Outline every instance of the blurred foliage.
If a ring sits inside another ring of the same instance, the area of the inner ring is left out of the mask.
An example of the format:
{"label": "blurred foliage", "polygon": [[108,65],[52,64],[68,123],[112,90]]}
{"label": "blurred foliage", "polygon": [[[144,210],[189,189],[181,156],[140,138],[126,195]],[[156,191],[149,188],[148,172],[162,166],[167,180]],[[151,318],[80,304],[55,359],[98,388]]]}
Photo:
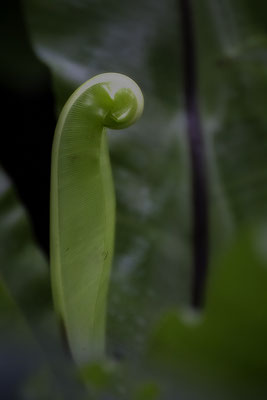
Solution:
{"label": "blurred foliage", "polygon": [[[108,347],[109,361],[88,366],[81,373],[89,388],[86,396],[77,372],[64,353],[54,319],[50,295],[47,262],[33,239],[27,216],[19,203],[9,180],[2,171],[0,177],[0,271],[2,277],[0,319],[5,322],[1,351],[5,381],[17,387],[15,399],[78,398],[151,400],[162,399],[200,400],[209,399],[266,398],[267,356],[265,342],[267,331],[266,294],[267,276],[266,226],[267,208],[267,121],[266,106],[267,80],[267,41],[266,6],[262,2],[219,0],[205,0],[194,3],[198,51],[199,97],[206,145],[210,190],[211,263],[205,312],[201,315],[190,314],[186,307],[189,301],[191,258],[190,170],[188,159],[183,97],[180,19],[176,1],[68,0],[24,0],[26,18],[36,54],[50,67],[53,78],[53,85],[58,112],[75,87],[94,75],[110,71],[123,73],[135,79],[142,89],[145,97],[145,113],[139,123],[126,131],[110,133],[111,158],[117,195],[117,230],[116,247],[108,307]],[[7,68],[0,78],[14,82],[14,70]],[[28,57],[19,51],[11,64]],[[31,65],[19,72],[30,77]],[[32,360],[38,360],[38,367],[30,365]],[[37,82],[39,76],[37,72],[33,76]],[[44,363],[41,352],[46,354]],[[9,332],[17,332],[14,338]]]}
{"label": "blurred foliage", "polygon": [[162,316],[152,334],[148,352],[151,360],[173,375],[178,372],[183,381],[200,386],[206,386],[209,390],[213,389],[217,399],[221,392],[221,398],[256,398],[261,399],[265,398],[267,391],[266,373],[267,369],[267,353],[265,343],[267,332],[267,317],[266,313],[267,295],[267,276],[266,259],[262,260],[258,253],[258,247],[254,245],[258,240],[256,232],[248,234],[240,234],[237,240],[229,250],[210,277],[206,309],[203,315],[194,315],[191,311],[180,314],[176,311],[171,311]]}

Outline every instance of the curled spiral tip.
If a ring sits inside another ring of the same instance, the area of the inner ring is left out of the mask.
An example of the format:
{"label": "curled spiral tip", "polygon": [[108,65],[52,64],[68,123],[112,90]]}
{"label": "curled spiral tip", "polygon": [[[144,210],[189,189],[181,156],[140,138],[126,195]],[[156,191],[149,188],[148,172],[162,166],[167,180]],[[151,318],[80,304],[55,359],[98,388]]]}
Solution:
{"label": "curled spiral tip", "polygon": [[103,73],[92,78],[87,81],[74,92],[65,105],[61,113],[56,131],[61,131],[71,110],[72,114],[81,112],[81,108],[84,107],[86,113],[92,118],[98,118],[103,126],[113,129],[124,129],[136,122],[142,116],[144,105],[144,99],[140,88],[133,80],[125,75],[118,73]]}
{"label": "curled spiral tip", "polygon": [[[80,91],[93,94],[94,100],[94,104],[98,107],[97,114],[101,117],[104,126],[113,129],[120,129],[125,128],[133,124],[141,117],[144,106],[144,101],[142,93],[138,85],[130,78],[122,74],[116,73],[103,73],[87,81],[76,93],[76,98]],[[88,104],[91,103],[90,99]]]}
{"label": "curled spiral tip", "polygon": [[105,79],[108,79],[108,85],[112,99],[113,99],[112,106],[109,112],[106,116],[104,120],[104,125],[110,128],[114,129],[118,129],[125,128],[136,122],[141,116],[143,111],[144,105],[144,99],[140,88],[133,80],[126,76],[118,73],[109,73],[100,75]]}

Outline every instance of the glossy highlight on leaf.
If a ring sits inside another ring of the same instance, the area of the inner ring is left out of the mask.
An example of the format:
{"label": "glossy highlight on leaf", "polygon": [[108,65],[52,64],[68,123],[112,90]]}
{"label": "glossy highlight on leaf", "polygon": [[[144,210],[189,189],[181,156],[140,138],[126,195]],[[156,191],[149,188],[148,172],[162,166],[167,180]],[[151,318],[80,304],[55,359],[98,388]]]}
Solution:
{"label": "glossy highlight on leaf", "polygon": [[106,298],[113,253],[115,209],[115,198],[106,137],[106,128],[121,129],[133,124],[142,115],[143,105],[143,96],[138,86],[128,77],[115,73],[105,73],[92,78],[76,90],[64,107],[59,119],[55,134],[52,153],[51,194],[51,269],[53,295],[57,314],[64,323],[72,355],[79,365],[104,355],[104,345],[106,310]]}

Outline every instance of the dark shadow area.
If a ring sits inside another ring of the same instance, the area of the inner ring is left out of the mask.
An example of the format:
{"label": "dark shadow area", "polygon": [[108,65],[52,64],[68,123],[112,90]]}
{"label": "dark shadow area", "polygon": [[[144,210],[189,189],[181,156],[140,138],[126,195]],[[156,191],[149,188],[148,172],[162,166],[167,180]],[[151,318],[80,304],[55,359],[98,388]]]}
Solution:
{"label": "dark shadow area", "polygon": [[37,240],[48,256],[49,250],[49,203],[50,181],[50,158],[53,134],[55,126],[54,102],[51,84],[51,77],[48,68],[35,56],[27,31],[20,1],[15,0],[4,3],[1,8],[1,28],[0,41],[3,56],[0,67],[0,79],[2,103],[2,128],[0,152],[0,162],[12,180],[20,198],[29,213]]}

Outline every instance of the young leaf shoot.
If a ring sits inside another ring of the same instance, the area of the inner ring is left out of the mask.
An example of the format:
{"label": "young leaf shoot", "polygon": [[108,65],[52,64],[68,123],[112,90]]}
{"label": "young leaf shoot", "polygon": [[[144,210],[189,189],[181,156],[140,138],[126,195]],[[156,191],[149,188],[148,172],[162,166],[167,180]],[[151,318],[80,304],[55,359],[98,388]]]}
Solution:
{"label": "young leaf shoot", "polygon": [[123,129],[134,123],[142,114],[144,101],[141,91],[134,81],[123,75],[116,73],[106,73],[94,77],[78,88],[68,100],[62,111],[56,128],[52,153],[51,190],[51,219],[50,223],[51,269],[52,288],[56,312],[64,325],[73,358],[80,366],[93,359],[102,358],[104,354],[105,339],[106,299],[113,253],[115,210],[115,198],[107,143],[106,128]]}

